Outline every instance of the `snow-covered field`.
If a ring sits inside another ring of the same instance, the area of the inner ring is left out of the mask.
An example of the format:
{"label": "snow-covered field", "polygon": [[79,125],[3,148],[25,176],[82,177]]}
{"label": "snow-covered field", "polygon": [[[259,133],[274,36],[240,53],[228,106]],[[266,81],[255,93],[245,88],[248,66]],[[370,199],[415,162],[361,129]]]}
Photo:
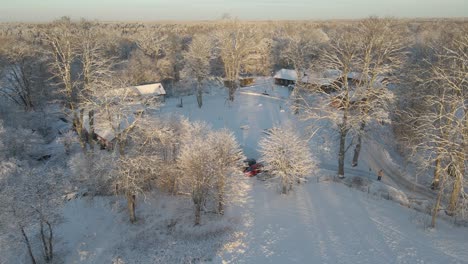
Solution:
{"label": "snow-covered field", "polygon": [[[151,194],[146,197],[146,201],[140,200],[137,214],[139,221],[134,225],[129,225],[123,203],[124,199],[100,197],[89,200],[83,198],[69,202],[64,209],[66,220],[56,231],[59,245],[55,246],[64,263],[396,263],[468,263],[468,230],[440,220],[437,230],[429,230],[424,227],[430,217],[395,203],[332,181],[316,181],[314,177],[307,183],[299,186],[288,195],[280,195],[275,188],[255,178],[239,178],[247,183],[248,191],[243,204],[230,207],[222,218],[209,214],[203,215],[201,227],[193,227],[190,199],[168,197]],[[272,85],[271,79],[261,79],[252,87],[238,89],[234,102],[227,101],[226,91],[215,89],[203,97],[203,107],[199,109],[194,95],[183,97],[183,108],[177,107],[180,102],[180,98],[169,98],[161,109],[152,113],[156,115],[181,114],[192,120],[204,120],[216,128],[229,128],[234,132],[246,155],[252,158],[258,158],[257,143],[266,130],[277,124],[287,124],[302,129],[301,124],[288,109],[287,99],[289,92],[287,88]],[[357,168],[346,167],[346,173],[374,179],[377,168],[382,167],[391,172],[401,170],[389,153],[382,150],[382,146],[376,141],[364,148],[361,159],[362,163]],[[330,143],[333,138],[329,131],[324,130],[311,141],[312,151],[319,161],[319,170],[314,173],[318,176],[330,176],[336,168],[335,145]],[[400,183],[394,178],[386,177],[383,182],[398,188]]]}

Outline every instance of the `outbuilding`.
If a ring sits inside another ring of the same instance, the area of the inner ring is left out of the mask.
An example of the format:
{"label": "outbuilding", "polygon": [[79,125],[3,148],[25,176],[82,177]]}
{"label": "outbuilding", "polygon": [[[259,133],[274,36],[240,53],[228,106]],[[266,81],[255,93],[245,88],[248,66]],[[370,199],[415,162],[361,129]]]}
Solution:
{"label": "outbuilding", "polygon": [[298,78],[298,75],[296,71],[295,70],[287,69],[281,69],[274,75],[275,83],[276,84],[280,85],[287,86],[291,84],[295,84]]}

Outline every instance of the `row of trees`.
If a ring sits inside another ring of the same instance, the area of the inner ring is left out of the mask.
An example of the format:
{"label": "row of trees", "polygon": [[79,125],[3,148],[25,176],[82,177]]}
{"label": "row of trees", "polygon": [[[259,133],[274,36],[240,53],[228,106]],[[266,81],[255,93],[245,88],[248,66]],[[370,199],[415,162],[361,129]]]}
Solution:
{"label": "row of trees", "polygon": [[[357,165],[363,138],[371,126],[390,122],[390,111],[394,101],[394,94],[388,87],[389,82],[397,80],[394,76],[398,76],[398,72],[404,60],[405,52],[402,32],[395,20],[371,18],[360,22],[358,25],[346,27],[346,31],[330,36],[329,44],[320,49],[320,54],[316,57],[314,67],[301,72],[294,107],[300,111],[302,120],[311,120],[315,122],[327,121],[338,131],[339,137],[338,166],[338,177],[344,177],[345,154],[351,146],[355,145],[353,161],[353,166]],[[323,69],[336,72],[338,77],[336,81],[328,83],[329,88],[324,90],[323,86],[300,82],[305,73],[311,75],[315,72],[323,72]],[[354,138],[351,143],[347,143],[349,134]],[[304,65],[302,61],[298,65]]]}
{"label": "row of trees", "polygon": [[317,46],[325,43],[329,38],[318,24],[310,23],[250,23],[233,20],[220,21],[212,24],[176,25],[153,24],[117,25],[83,20],[76,23],[65,17],[48,24],[2,24],[0,28],[0,59],[5,67],[3,74],[8,77],[10,83],[3,85],[0,92],[27,110],[32,110],[35,105],[40,105],[54,94],[67,98],[69,108],[75,107],[94,90],[102,86],[134,85],[163,81],[170,94],[178,94],[181,79],[195,79],[198,87],[194,89],[201,106],[202,90],[199,85],[206,79],[223,77],[230,92],[229,100],[233,100],[234,91],[238,85],[239,76],[252,75],[269,75],[276,69],[283,67],[301,68],[317,55]]}
{"label": "row of trees", "polygon": [[[297,49],[296,53],[300,55],[294,64],[298,66],[299,79],[293,99],[293,106],[303,119],[323,125],[323,120],[336,129],[339,136],[338,165],[338,177],[344,177],[345,154],[354,145],[353,166],[357,165],[363,137],[378,125],[391,124],[397,134],[397,138],[408,154],[402,154],[410,161],[416,162],[423,174],[433,170],[433,188],[438,190],[432,212],[432,226],[435,226],[436,216],[442,207],[448,215],[466,216],[466,200],[464,180],[467,174],[466,157],[468,140],[467,133],[467,53],[468,41],[466,37],[467,27],[463,24],[456,27],[444,28],[420,40],[422,34],[414,34],[414,39],[407,34],[406,25],[396,20],[389,19],[369,18],[345,29],[337,34],[329,34],[330,40],[324,45],[314,45],[319,52],[306,51],[310,59],[302,53],[305,49]],[[305,77],[313,75],[325,69],[329,71],[317,79],[332,79],[325,74],[337,76],[335,80],[324,85],[310,84]]]}
{"label": "row of trees", "polygon": [[410,156],[427,172],[432,171],[433,179],[432,187],[437,190],[437,197],[432,212],[432,223],[434,227],[438,212],[443,208],[448,215],[455,215],[466,217],[466,208],[465,179],[467,175],[468,131],[468,67],[468,40],[467,36],[468,28],[464,27],[457,28],[445,28],[437,38],[427,38],[418,43],[408,64],[407,87],[402,93],[407,99],[399,103],[401,108],[399,120],[403,128],[397,132],[402,141],[409,146]]}

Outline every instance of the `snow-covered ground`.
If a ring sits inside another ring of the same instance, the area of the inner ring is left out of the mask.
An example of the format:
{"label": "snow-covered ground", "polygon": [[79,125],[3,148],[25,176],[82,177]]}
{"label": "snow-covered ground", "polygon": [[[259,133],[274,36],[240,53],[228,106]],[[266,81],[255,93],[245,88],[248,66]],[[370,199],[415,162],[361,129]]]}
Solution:
{"label": "snow-covered ground", "polygon": [[77,200],[70,203],[65,210],[68,220],[58,231],[62,245],[57,248],[66,255],[65,263],[109,263],[118,259],[128,263],[320,263],[468,263],[468,230],[440,221],[437,230],[424,229],[424,222],[431,220],[427,216],[390,201],[378,198],[334,182],[320,182],[312,181],[297,188],[288,195],[280,195],[272,188],[266,187],[265,182],[250,178],[243,178],[250,186],[245,206],[231,207],[223,218],[204,216],[202,227],[193,227],[190,201],[175,201],[162,197],[149,197],[137,212],[141,220],[135,225],[129,224],[123,205],[119,206],[109,202],[114,199]]}
{"label": "snow-covered ground", "polygon": [[[330,181],[317,181],[313,179],[297,188],[288,195],[281,195],[273,188],[254,178],[239,178],[247,183],[248,193],[243,205],[229,207],[222,218],[209,214],[203,215],[201,227],[192,227],[192,208],[189,199],[160,196],[149,194],[145,202],[140,199],[137,214],[139,221],[134,226],[128,223],[123,199],[103,197],[90,200],[80,199],[68,203],[64,210],[66,220],[56,231],[59,243],[56,247],[64,263],[181,263],[468,263],[468,229],[454,226],[441,220],[436,230],[425,229],[428,216],[379,197]],[[277,124],[287,124],[302,129],[303,124],[288,110],[289,89],[273,85],[270,78],[259,78],[254,86],[240,89],[236,92],[234,103],[228,101],[225,89],[215,89],[204,95],[202,108],[198,108],[195,96],[183,96],[183,108],[177,107],[181,98],[169,98],[161,109],[154,112],[154,116],[181,114],[192,120],[203,120],[217,128],[228,128],[234,132],[246,155],[251,158],[258,158],[257,144],[264,131]],[[400,188],[411,196],[418,192],[410,193],[412,187],[401,183],[399,176],[404,177],[404,169],[398,163],[396,154],[377,138],[364,145],[360,164],[357,168],[346,167],[346,174],[364,177],[375,180],[375,172],[379,167],[397,176],[384,178],[384,183]],[[328,176],[336,173],[336,146],[333,141],[334,134],[327,130],[322,130],[310,143],[311,149],[319,162],[317,176]]]}
{"label": "snow-covered ground", "polygon": [[467,263],[468,229],[458,228],[441,222],[437,230],[424,230],[422,221],[428,221],[428,217],[387,200],[378,199],[374,196],[363,193],[336,183],[328,182],[311,182],[298,188],[289,195],[279,195],[272,190],[266,189],[263,182],[253,180],[249,206],[238,212],[245,221],[242,227],[232,235],[238,238],[225,246],[214,262],[235,263]]}

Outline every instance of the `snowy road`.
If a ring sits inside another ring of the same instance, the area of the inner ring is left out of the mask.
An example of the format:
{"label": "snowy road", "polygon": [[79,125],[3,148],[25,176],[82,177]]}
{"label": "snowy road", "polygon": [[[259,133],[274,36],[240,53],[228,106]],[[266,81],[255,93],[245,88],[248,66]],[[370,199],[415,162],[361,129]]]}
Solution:
{"label": "snowy road", "polygon": [[272,189],[266,189],[262,182],[253,179],[250,205],[239,212],[245,220],[245,224],[215,262],[234,263],[468,263],[467,241],[468,233],[464,228],[453,228],[442,223],[437,231],[426,231],[416,222],[424,216],[385,200],[375,200],[376,198],[335,183],[310,183],[300,187],[288,196],[280,195]]}

